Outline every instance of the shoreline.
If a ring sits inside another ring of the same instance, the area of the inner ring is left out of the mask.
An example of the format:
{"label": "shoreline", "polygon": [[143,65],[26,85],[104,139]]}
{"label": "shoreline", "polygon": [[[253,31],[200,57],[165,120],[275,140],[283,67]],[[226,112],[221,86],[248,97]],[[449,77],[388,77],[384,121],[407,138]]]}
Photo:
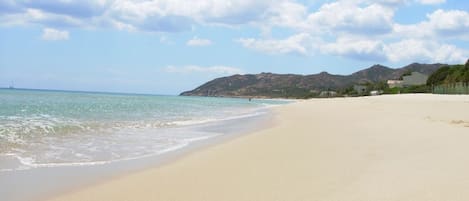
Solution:
{"label": "shoreline", "polygon": [[[95,185],[127,175],[148,169],[162,166],[204,148],[209,147],[264,128],[270,124],[272,115],[272,108],[267,107],[260,110],[256,110],[255,115],[247,115],[244,117],[228,118],[218,121],[213,121],[199,124],[183,126],[169,129],[191,129],[191,130],[218,134],[216,136],[205,139],[194,141],[183,147],[163,153],[139,158],[118,161],[114,161],[107,163],[94,165],[72,166],[38,167],[28,169],[7,171],[0,172],[0,192],[5,200],[14,201],[45,200],[58,195],[66,194],[91,185]],[[24,191],[28,192],[26,195]]]}
{"label": "shoreline", "polygon": [[380,96],[348,99],[317,99],[294,103],[275,108],[274,124],[270,127],[195,151],[160,167],[151,168],[89,186],[55,197],[50,200],[192,200],[197,201],[226,200],[391,200],[469,200],[469,192],[465,191],[469,186],[468,161],[466,154],[469,150],[467,143],[469,139],[469,115],[464,108],[469,108],[469,96],[411,95]]}

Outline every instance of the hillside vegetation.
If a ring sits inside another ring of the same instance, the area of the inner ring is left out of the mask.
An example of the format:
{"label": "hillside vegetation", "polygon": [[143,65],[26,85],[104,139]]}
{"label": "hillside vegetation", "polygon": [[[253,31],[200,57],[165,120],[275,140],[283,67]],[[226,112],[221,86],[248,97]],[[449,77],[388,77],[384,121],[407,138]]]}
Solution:
{"label": "hillside vegetation", "polygon": [[445,66],[437,70],[437,71],[430,75],[427,81],[427,85],[431,86],[435,86],[443,84],[465,83],[469,83],[469,60],[468,60],[465,65],[457,65]]}
{"label": "hillside vegetation", "polygon": [[217,78],[202,85],[193,90],[180,93],[184,96],[206,96],[229,97],[254,97],[277,98],[302,98],[317,97],[324,91],[334,91],[339,93],[336,95],[355,95],[353,89],[353,85],[357,84],[366,85],[370,89],[379,89],[387,86],[386,81],[390,79],[398,79],[404,74],[410,72],[418,72],[429,75],[445,65],[446,64],[424,64],[414,63],[401,68],[395,69],[380,65],[375,65],[368,68],[349,75],[334,75],[324,72],[318,74],[308,75],[280,74],[267,73],[240,75],[235,75],[227,77]]}

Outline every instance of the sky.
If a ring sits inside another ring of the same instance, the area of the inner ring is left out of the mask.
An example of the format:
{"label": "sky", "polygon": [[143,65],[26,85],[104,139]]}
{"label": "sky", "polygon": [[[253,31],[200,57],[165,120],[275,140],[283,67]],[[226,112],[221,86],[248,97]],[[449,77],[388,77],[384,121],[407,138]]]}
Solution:
{"label": "sky", "polygon": [[314,0],[69,0],[0,0],[0,87],[8,87],[71,90],[160,94],[175,95],[183,91],[190,90],[214,78],[236,74],[247,74],[264,72],[306,74],[312,74],[326,71],[330,73],[346,75],[376,64],[397,68],[414,62],[458,64],[463,63],[469,58],[469,3],[464,0],[339,0],[332,1]]}

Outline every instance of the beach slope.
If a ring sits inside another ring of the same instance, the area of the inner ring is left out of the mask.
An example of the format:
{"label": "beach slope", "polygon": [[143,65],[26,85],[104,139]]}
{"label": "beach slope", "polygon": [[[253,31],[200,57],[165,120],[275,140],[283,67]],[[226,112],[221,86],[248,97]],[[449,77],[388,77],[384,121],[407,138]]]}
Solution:
{"label": "beach slope", "polygon": [[469,117],[469,96],[427,95],[400,95],[353,98],[319,99],[298,102],[275,108],[273,125],[269,128],[210,146],[188,154],[167,164],[117,178],[55,197],[51,200],[77,201],[92,200],[135,201],[139,200],[184,201],[263,201],[290,200],[294,201],[331,200],[469,200]]}

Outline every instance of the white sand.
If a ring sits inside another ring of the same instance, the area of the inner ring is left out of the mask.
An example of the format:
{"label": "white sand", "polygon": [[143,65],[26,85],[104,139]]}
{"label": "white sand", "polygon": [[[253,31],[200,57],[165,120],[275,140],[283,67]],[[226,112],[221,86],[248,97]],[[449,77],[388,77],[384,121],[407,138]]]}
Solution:
{"label": "white sand", "polygon": [[469,200],[469,96],[423,95],[396,95],[386,96],[355,98],[322,99],[299,102],[277,108],[275,124],[270,128],[197,151],[168,164],[107,181],[57,197],[53,200],[75,201],[94,200],[134,201],[138,200],[187,201],[269,201],[358,200],[363,201],[370,200]]}

